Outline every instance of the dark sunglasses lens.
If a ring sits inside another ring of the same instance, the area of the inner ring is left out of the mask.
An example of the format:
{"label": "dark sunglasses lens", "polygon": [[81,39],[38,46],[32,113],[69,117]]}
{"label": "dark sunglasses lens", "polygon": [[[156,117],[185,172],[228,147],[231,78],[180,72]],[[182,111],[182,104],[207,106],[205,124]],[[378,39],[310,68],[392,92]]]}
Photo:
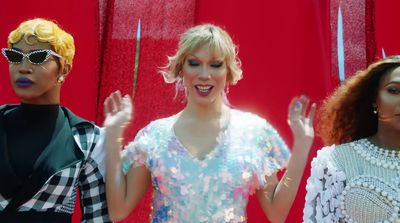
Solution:
{"label": "dark sunglasses lens", "polygon": [[13,63],[18,63],[22,62],[23,58],[23,57],[24,56],[19,53],[9,50],[5,50],[5,56],[7,57],[8,61],[12,62]]}
{"label": "dark sunglasses lens", "polygon": [[47,52],[45,51],[41,52],[35,52],[31,54],[30,53],[29,60],[34,63],[40,64],[44,62],[45,62],[45,61],[47,57]]}

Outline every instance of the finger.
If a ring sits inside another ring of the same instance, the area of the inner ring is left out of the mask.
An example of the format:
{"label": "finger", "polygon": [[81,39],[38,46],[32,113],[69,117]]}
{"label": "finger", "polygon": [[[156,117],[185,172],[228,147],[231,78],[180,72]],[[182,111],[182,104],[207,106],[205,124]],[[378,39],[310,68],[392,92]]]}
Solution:
{"label": "finger", "polygon": [[121,93],[118,89],[117,91],[113,92],[111,96],[112,96],[114,103],[116,107],[117,108],[119,109],[121,104],[122,96],[121,98]]}
{"label": "finger", "polygon": [[308,118],[309,118],[310,127],[311,126],[313,125],[314,116],[315,118],[316,105],[314,102],[311,106]]}
{"label": "finger", "polygon": [[133,108],[131,99],[129,95],[125,95],[122,99],[122,106],[123,110],[127,112],[130,116],[132,113]]}
{"label": "finger", "polygon": [[298,97],[296,96],[294,97],[293,97],[289,105],[288,110],[288,117],[290,117],[292,115],[295,105],[298,100]]}
{"label": "finger", "polygon": [[302,105],[302,109],[301,113],[304,118],[306,115],[306,111],[308,107],[310,100],[308,97],[303,95],[301,98]]}
{"label": "finger", "polygon": [[104,102],[103,104],[104,108],[104,114],[107,115],[108,115],[110,111],[109,106],[109,99],[110,101],[109,97],[107,97]]}
{"label": "finger", "polygon": [[119,101],[121,100],[119,94],[118,96],[118,91],[113,92],[110,96],[110,104],[111,112],[114,114],[118,112],[120,110],[120,106],[119,106],[121,102]]}

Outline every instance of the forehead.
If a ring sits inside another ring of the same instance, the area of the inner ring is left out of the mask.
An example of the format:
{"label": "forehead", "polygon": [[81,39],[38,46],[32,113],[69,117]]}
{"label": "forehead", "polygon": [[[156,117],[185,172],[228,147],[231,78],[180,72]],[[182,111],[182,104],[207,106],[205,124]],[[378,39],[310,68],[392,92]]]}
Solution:
{"label": "forehead", "polygon": [[13,48],[17,48],[21,50],[23,52],[28,52],[33,50],[42,49],[52,49],[52,47],[50,43],[44,42],[39,42],[34,36],[28,38],[28,41],[24,41],[26,40],[23,38],[12,46]]}
{"label": "forehead", "polygon": [[224,57],[222,53],[218,50],[207,45],[202,45],[202,46],[196,49],[192,50],[192,52],[189,52],[188,56],[193,56],[199,58],[218,59],[223,59]]}
{"label": "forehead", "polygon": [[400,66],[396,68],[387,74],[382,78],[381,83],[383,85],[389,84],[391,82],[396,82],[400,83]]}

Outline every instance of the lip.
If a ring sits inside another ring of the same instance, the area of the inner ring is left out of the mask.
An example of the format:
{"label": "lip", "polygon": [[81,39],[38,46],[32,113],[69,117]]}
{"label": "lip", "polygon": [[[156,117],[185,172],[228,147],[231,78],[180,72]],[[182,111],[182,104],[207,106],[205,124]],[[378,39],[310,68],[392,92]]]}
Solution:
{"label": "lip", "polygon": [[200,84],[196,84],[198,85],[194,85],[195,89],[198,94],[199,95],[203,97],[207,97],[212,91],[214,87],[213,85],[208,85]]}
{"label": "lip", "polygon": [[33,85],[33,81],[25,77],[21,77],[16,80],[16,85],[20,87],[28,87],[32,85]]}

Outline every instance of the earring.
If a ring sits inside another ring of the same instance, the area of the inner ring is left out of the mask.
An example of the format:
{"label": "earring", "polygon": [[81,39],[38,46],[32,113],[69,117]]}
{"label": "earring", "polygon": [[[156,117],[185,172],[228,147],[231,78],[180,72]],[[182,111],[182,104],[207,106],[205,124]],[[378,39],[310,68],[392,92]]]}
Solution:
{"label": "earring", "polygon": [[377,106],[373,106],[373,113],[376,114],[378,113],[378,109]]}
{"label": "earring", "polygon": [[63,84],[65,80],[64,76],[62,75],[58,77],[57,81],[59,84]]}
{"label": "earring", "polygon": [[228,94],[229,92],[229,84],[227,84],[225,88],[225,94]]}

